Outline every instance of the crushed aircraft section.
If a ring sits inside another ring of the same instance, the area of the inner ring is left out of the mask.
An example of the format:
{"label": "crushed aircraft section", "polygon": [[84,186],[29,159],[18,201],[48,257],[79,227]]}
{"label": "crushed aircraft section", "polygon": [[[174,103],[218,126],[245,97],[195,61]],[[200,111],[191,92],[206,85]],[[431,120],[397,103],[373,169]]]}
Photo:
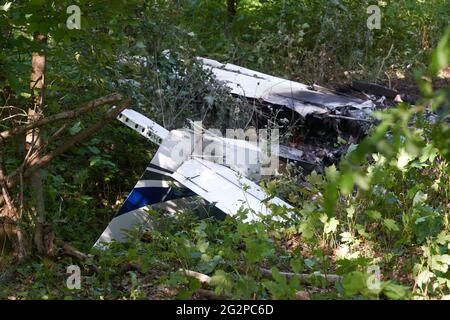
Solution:
{"label": "crushed aircraft section", "polygon": [[[136,111],[127,108],[117,118],[126,125],[154,143],[158,144],[159,148],[142,176],[116,215],[96,242],[96,246],[113,241],[125,241],[128,230],[138,227],[142,229],[151,226],[152,222],[146,210],[151,207],[161,209],[173,213],[188,206],[194,201],[201,199],[223,215],[236,215],[242,208],[249,213],[247,220],[256,220],[271,213],[271,206],[283,206],[290,210],[292,206],[277,197],[271,198],[253,181],[261,168],[261,163],[255,160],[259,159],[263,151],[259,145],[245,140],[223,138],[191,123],[192,129],[175,130],[169,131]],[[295,162],[310,171],[319,169],[329,162],[336,161],[352,141],[352,128],[345,128],[349,121],[356,121],[361,125],[375,108],[374,102],[337,94],[322,87],[312,87],[296,82],[287,80],[230,64],[222,64],[212,59],[198,58],[204,69],[213,73],[215,78],[226,86],[233,95],[259,101],[261,107],[289,109],[295,115],[296,121],[289,124],[301,127],[287,145],[278,145],[269,152],[276,158]],[[234,151],[253,154],[244,164],[222,163],[225,156],[232,157]],[[347,129],[350,138],[346,146],[336,146],[335,139]],[[210,148],[224,151],[208,159],[196,148],[199,144],[201,149]],[[182,156],[174,156],[174,150],[180,149]],[[197,141],[196,130],[201,132],[201,141]],[[328,143],[324,146],[319,145],[324,141]]]}
{"label": "crushed aircraft section", "polygon": [[[257,169],[260,165],[243,164],[232,161],[222,165],[221,157],[207,160],[203,159],[203,154],[197,154],[196,143],[192,143],[194,139],[200,139],[190,130],[173,130],[169,132],[151,120],[133,110],[127,109],[118,116],[119,120],[151,141],[156,143],[160,146],[144,173],[120,209],[94,245],[101,248],[103,243],[126,240],[128,230],[139,228],[140,229],[151,227],[152,221],[146,210],[157,204],[159,208],[174,212],[178,209],[184,209],[191,198],[196,198],[200,197],[224,214],[234,216],[242,209],[248,212],[247,221],[258,220],[262,216],[271,214],[271,205],[293,208],[288,204],[277,197],[270,198],[257,184],[246,177],[254,173],[252,169]],[[216,143],[225,149],[231,151],[224,154],[233,154],[235,150],[239,152],[250,151],[257,156],[260,152],[257,146],[244,140],[232,140],[206,134],[199,136],[208,143]],[[204,147],[202,141],[198,141],[201,147]]]}
{"label": "crushed aircraft section", "polygon": [[218,81],[222,82],[230,89],[232,94],[252,99],[256,99],[270,104],[288,107],[304,117],[310,114],[324,114],[332,112],[337,113],[342,108],[352,108],[370,113],[374,108],[374,104],[370,101],[366,101],[355,98],[337,94],[327,89],[317,86],[313,88],[307,85],[273,76],[231,64],[223,64],[214,60],[203,58],[199,58],[200,63],[202,64],[204,69],[212,72]]}
{"label": "crushed aircraft section", "polygon": [[[267,123],[277,123],[283,130],[281,143],[285,146],[290,147],[291,155],[295,155],[295,162],[309,172],[313,170],[320,171],[326,166],[338,162],[341,157],[352,143],[356,143],[366,132],[372,121],[370,115],[375,109],[375,104],[369,99],[365,100],[338,93],[316,85],[312,87],[304,84],[269,75],[256,71],[231,64],[223,64],[214,60],[203,58],[197,58],[204,70],[213,74],[214,78],[228,88],[231,94],[241,98],[255,101],[264,116],[260,118],[270,119]],[[338,142],[338,136],[347,141],[346,146]]]}

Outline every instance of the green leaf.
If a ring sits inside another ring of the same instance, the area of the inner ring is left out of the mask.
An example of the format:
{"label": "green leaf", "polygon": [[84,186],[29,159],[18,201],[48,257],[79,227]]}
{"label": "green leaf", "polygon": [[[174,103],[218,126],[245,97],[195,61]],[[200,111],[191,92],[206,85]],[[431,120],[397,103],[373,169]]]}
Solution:
{"label": "green leaf", "polygon": [[274,280],[278,283],[283,284],[281,285],[285,285],[287,284],[287,280],[286,276],[280,274],[280,272],[277,267],[273,267],[272,269],[271,267],[272,276]]}
{"label": "green leaf", "polygon": [[352,172],[350,171],[343,173],[340,180],[340,185],[342,193],[348,195],[352,193],[354,184],[354,177]]}
{"label": "green leaf", "polygon": [[432,162],[433,162],[438,153],[438,149],[436,148],[431,144],[427,144],[425,148],[422,150],[422,154],[419,159],[419,161],[423,163],[427,161]]}
{"label": "green leaf", "polygon": [[201,253],[205,253],[209,246],[209,242],[205,241],[201,240],[203,241],[199,241],[197,245],[197,248]]}
{"label": "green leaf", "polygon": [[344,243],[352,243],[354,239],[353,235],[349,232],[344,232],[340,234],[341,240]]}
{"label": "green leaf", "polygon": [[336,218],[332,217],[325,223],[324,228],[324,233],[327,234],[336,232],[337,228],[338,224],[339,226],[339,222]]}
{"label": "green leaf", "polygon": [[310,222],[311,221],[307,220],[300,223],[300,225],[298,229],[299,233],[301,233],[303,238],[308,239],[312,239],[314,235],[315,228],[314,227]]}
{"label": "green leaf", "polygon": [[447,245],[445,244],[450,243],[450,233],[449,235],[446,231],[442,231],[438,236],[436,240],[437,243],[443,245]]}
{"label": "green leaf", "polygon": [[450,264],[450,255],[446,254],[442,255],[433,255],[431,258],[431,269],[435,271],[440,271],[438,272],[446,273]]}
{"label": "green leaf", "polygon": [[347,215],[348,218],[352,219],[354,216],[356,211],[354,206],[353,205],[351,206],[350,207],[346,209]]}
{"label": "green leaf", "polygon": [[82,130],[81,122],[80,121],[76,122],[69,130],[69,133],[72,135],[74,135],[78,133]]}
{"label": "green leaf", "polygon": [[268,239],[248,238],[249,239],[245,239],[246,249],[246,259],[249,264],[255,263],[256,262],[260,262],[263,258],[268,256],[272,254],[273,253],[273,249],[270,244]]}
{"label": "green leaf", "polygon": [[365,289],[366,287],[366,278],[364,274],[362,272],[358,271],[353,271],[355,272],[350,272],[349,274],[345,275],[342,281],[342,286],[345,292],[346,297],[347,296],[353,296],[359,293]]}
{"label": "green leaf", "polygon": [[325,186],[323,201],[323,206],[325,210],[328,215],[332,215],[336,206],[338,198],[338,187],[336,183],[334,182],[328,182]]}
{"label": "green leaf", "polygon": [[12,2],[7,2],[2,6],[1,5],[0,10],[1,10],[6,12],[10,9]]}
{"label": "green leaf", "polygon": [[321,185],[323,182],[322,175],[320,175],[315,171],[314,171],[307,177],[307,181],[312,184],[312,185],[317,186]]}
{"label": "green leaf", "polygon": [[406,167],[411,160],[412,159],[411,155],[407,153],[405,149],[401,149],[398,156],[397,164],[397,168],[402,171],[403,171],[407,168]]}
{"label": "green leaf", "polygon": [[333,165],[326,168],[325,169],[326,176],[329,181],[335,181],[337,180],[339,176],[339,171],[338,173],[337,169],[335,165]]}
{"label": "green leaf", "polygon": [[404,299],[407,295],[408,291],[408,288],[400,285],[395,284],[391,282],[387,282],[389,283],[384,287],[383,292],[389,299],[396,300]]}
{"label": "green leaf", "polygon": [[101,153],[101,152],[97,147],[93,146],[89,146],[88,149],[91,153],[97,155]]}
{"label": "green leaf", "polygon": [[292,269],[294,273],[301,273],[303,269],[303,264],[301,259],[291,259],[290,264]]}
{"label": "green leaf", "polygon": [[141,41],[138,41],[135,46],[136,48],[141,49],[145,49],[146,47],[145,43]]}
{"label": "green leaf", "polygon": [[368,218],[369,217],[374,220],[381,220],[382,216],[380,212],[375,210],[371,210],[367,211]]}
{"label": "green leaf", "polygon": [[413,199],[413,206],[415,206],[419,204],[421,204],[426,201],[428,197],[427,194],[423,193],[422,191],[418,191],[415,195]]}
{"label": "green leaf", "polygon": [[216,270],[215,274],[211,277],[211,281],[210,284],[215,287],[215,292],[219,294],[230,292],[232,289],[232,279],[230,275],[223,270]]}
{"label": "green leaf", "polygon": [[441,40],[439,42],[436,48],[433,52],[431,62],[429,69],[431,76],[436,76],[439,72],[441,70],[445,68],[449,65],[450,61],[450,29],[448,29]]}
{"label": "green leaf", "polygon": [[358,232],[358,234],[364,237],[369,239],[372,236],[367,232],[366,231],[364,226],[360,224],[356,224],[355,227],[355,228]]}
{"label": "green leaf", "polygon": [[384,219],[383,225],[390,231],[398,232],[400,230],[395,220],[391,219]]}
{"label": "green leaf", "polygon": [[434,277],[434,273],[431,272],[427,270],[418,274],[416,280],[417,285],[420,287],[425,284],[425,285],[429,283],[431,278]]}

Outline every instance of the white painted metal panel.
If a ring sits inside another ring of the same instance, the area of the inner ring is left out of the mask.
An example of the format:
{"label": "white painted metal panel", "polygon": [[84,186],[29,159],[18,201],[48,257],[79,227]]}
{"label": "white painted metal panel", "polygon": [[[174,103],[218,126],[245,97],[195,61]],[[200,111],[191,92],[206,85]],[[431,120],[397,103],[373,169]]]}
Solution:
{"label": "white painted metal panel", "polygon": [[143,136],[157,144],[160,144],[162,140],[166,139],[169,133],[169,131],[150,119],[139,113],[131,109],[126,109],[120,113],[117,118],[120,121]]}
{"label": "white painted metal panel", "polygon": [[198,201],[197,196],[182,198],[163,202],[137,209],[113,218],[94,245],[97,248],[102,249],[104,245],[113,241],[120,242],[126,242],[128,234],[131,230],[137,230],[138,233],[142,233],[145,229],[154,229],[154,220],[148,212],[150,210],[162,211],[167,213],[173,215],[192,206],[195,201]]}
{"label": "white painted metal panel", "polygon": [[94,245],[94,247],[102,248],[102,243],[109,243],[114,240],[118,242],[125,242],[127,238],[127,231],[132,230],[137,227],[142,229],[149,226],[151,221],[151,217],[146,211],[146,207],[140,208],[119,216],[113,218],[108,225]]}
{"label": "white painted metal panel", "polygon": [[303,116],[313,113],[326,113],[331,110],[342,107],[349,106],[359,109],[373,109],[374,106],[372,102],[349,97],[337,94],[317,85],[313,90],[307,85],[273,76],[231,64],[223,64],[214,60],[202,58],[198,58],[205,70],[212,71],[216,78],[227,86],[231,91],[231,93],[253,99],[259,99],[272,104],[282,105],[292,109]]}
{"label": "white painted metal panel", "polygon": [[[244,177],[239,178],[233,170],[211,162],[199,159],[191,159],[182,164],[180,168],[171,176],[176,180],[212,204],[225,213],[231,215],[236,215],[241,207],[251,210],[250,211],[246,221],[259,220],[260,215],[266,215],[271,214],[271,210],[263,201],[269,197],[259,186]],[[288,208],[292,208],[290,205],[276,197],[269,200],[268,203]]]}

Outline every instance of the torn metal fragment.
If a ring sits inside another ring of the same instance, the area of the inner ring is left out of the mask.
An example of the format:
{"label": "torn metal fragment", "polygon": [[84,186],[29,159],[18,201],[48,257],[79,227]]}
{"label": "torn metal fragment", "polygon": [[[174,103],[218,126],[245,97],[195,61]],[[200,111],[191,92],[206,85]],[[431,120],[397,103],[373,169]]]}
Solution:
{"label": "torn metal fragment", "polygon": [[[254,182],[238,174],[239,166],[234,167],[235,171],[224,165],[203,159],[197,155],[195,145],[202,142],[196,140],[193,144],[191,139],[200,139],[202,135],[198,137],[188,130],[173,130],[169,132],[149,119],[132,110],[126,110],[118,119],[160,146],[141,178],[131,192],[122,206],[94,245],[98,248],[102,248],[104,243],[115,241],[122,242],[126,240],[128,231],[138,228],[141,232],[154,222],[146,210],[155,205],[171,211],[176,211],[181,200],[182,207],[186,204],[182,199],[189,201],[190,198],[201,197],[224,214],[234,216],[244,209],[248,213],[246,221],[259,220],[261,216],[271,214],[271,205],[282,206],[288,209],[292,208],[289,204],[278,198],[269,196]],[[238,147],[242,150],[248,150],[259,151],[255,146],[244,141],[229,139],[228,143],[224,144],[225,149]],[[246,172],[250,170],[252,166],[243,164]],[[217,137],[209,137],[212,141],[221,139]]]}
{"label": "torn metal fragment", "polygon": [[318,86],[311,87],[300,83],[273,76],[231,64],[223,64],[214,60],[203,58],[197,58],[202,64],[204,69],[212,72],[218,81],[222,82],[230,89],[232,94],[242,96],[247,98],[260,100],[270,104],[278,105],[288,107],[304,117],[310,114],[325,114],[336,110],[343,107],[352,107],[358,109],[372,111],[375,105],[370,101],[366,101],[355,98],[337,94],[325,88]]}

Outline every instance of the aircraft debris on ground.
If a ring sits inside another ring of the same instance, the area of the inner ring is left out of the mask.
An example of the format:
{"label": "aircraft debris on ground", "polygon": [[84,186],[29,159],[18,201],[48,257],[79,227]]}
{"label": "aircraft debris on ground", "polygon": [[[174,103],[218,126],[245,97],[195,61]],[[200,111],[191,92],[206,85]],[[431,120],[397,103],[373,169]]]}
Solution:
{"label": "aircraft debris on ground", "polygon": [[[253,181],[260,172],[262,164],[261,159],[264,152],[260,145],[244,140],[223,138],[191,122],[193,129],[175,130],[169,131],[136,111],[127,108],[117,118],[126,125],[154,143],[158,144],[159,148],[139,181],[115,216],[95,244],[99,248],[102,243],[125,240],[128,231],[137,227],[141,229],[151,226],[151,219],[146,210],[151,207],[162,209],[173,213],[188,206],[193,199],[201,198],[215,208],[216,212],[233,216],[243,209],[249,212],[247,220],[260,219],[262,215],[270,215],[272,206],[281,206],[291,209],[291,205],[276,197],[271,197]],[[373,102],[339,94],[318,86],[312,87],[230,64],[222,64],[212,59],[198,58],[204,69],[213,73],[216,79],[230,89],[231,94],[249,99],[253,99],[270,106],[289,109],[301,118],[312,120],[312,127],[308,128],[310,135],[304,140],[293,146],[277,145],[269,150],[273,160],[283,159],[297,163],[312,170],[324,163],[327,156],[338,158],[343,151],[341,146],[330,152],[338,152],[337,156],[326,150],[322,152],[315,146],[308,143],[314,135],[320,136],[320,130],[330,126],[333,130],[336,125],[334,120],[370,122],[369,117],[376,107]],[[244,163],[235,160],[232,155],[236,151],[242,154],[251,154]],[[205,158],[201,150],[206,149],[223,150],[212,157]],[[222,161],[227,157],[231,157],[233,161]],[[320,139],[331,140],[323,135]],[[200,132],[201,141],[195,131]],[[332,119],[328,123],[323,119]]]}
{"label": "aircraft debris on ground", "polygon": [[313,87],[300,83],[269,75],[228,63],[224,64],[214,60],[203,58],[198,58],[204,69],[212,72],[218,81],[222,82],[230,89],[232,94],[262,101],[274,105],[283,106],[293,110],[304,117],[310,114],[332,114],[339,115],[342,108],[349,108],[362,111],[369,114],[374,110],[374,104],[369,100],[365,101],[357,98],[338,94],[325,88],[315,85]]}
{"label": "aircraft debris on ground", "polygon": [[[196,143],[191,143],[198,138],[191,130],[175,130],[169,131],[134,110],[126,109],[118,116],[119,120],[151,141],[160,145],[158,150],[149,164],[144,173],[124,203],[95,244],[96,247],[101,247],[103,243],[108,243],[114,240],[119,241],[125,241],[127,237],[127,231],[137,228],[143,229],[151,226],[151,216],[145,211],[155,204],[161,208],[175,213],[178,208],[183,209],[191,199],[200,197],[224,214],[235,216],[241,210],[247,210],[248,214],[246,221],[257,220],[262,216],[271,214],[271,206],[281,206],[289,209],[291,206],[277,197],[272,198],[255,183],[246,177],[256,171],[261,164],[255,163],[257,167],[252,167],[253,161],[247,164],[233,161],[222,164],[223,156],[205,160],[202,154],[196,154]],[[208,143],[217,143],[217,149],[222,146],[226,149],[224,154],[233,154],[234,150],[245,152],[251,151],[255,155],[253,160],[257,159],[261,151],[258,146],[243,140],[229,140],[222,138],[203,134],[199,136]],[[203,141],[197,142],[203,147]]]}
{"label": "aircraft debris on ground", "polygon": [[[281,141],[285,144],[297,150],[298,160],[295,162],[309,172],[313,170],[320,171],[326,166],[338,162],[341,156],[351,144],[356,142],[366,134],[367,130],[374,121],[371,115],[376,108],[376,104],[370,99],[363,99],[337,92],[315,85],[311,86],[277,77],[232,64],[223,64],[215,60],[204,58],[197,58],[205,71],[211,72],[216,80],[224,84],[232,94],[240,98],[256,101],[259,106],[267,112],[275,113],[279,121],[277,123],[283,126],[283,122],[290,132],[288,141]],[[347,142],[346,147],[339,143],[338,136]]]}

